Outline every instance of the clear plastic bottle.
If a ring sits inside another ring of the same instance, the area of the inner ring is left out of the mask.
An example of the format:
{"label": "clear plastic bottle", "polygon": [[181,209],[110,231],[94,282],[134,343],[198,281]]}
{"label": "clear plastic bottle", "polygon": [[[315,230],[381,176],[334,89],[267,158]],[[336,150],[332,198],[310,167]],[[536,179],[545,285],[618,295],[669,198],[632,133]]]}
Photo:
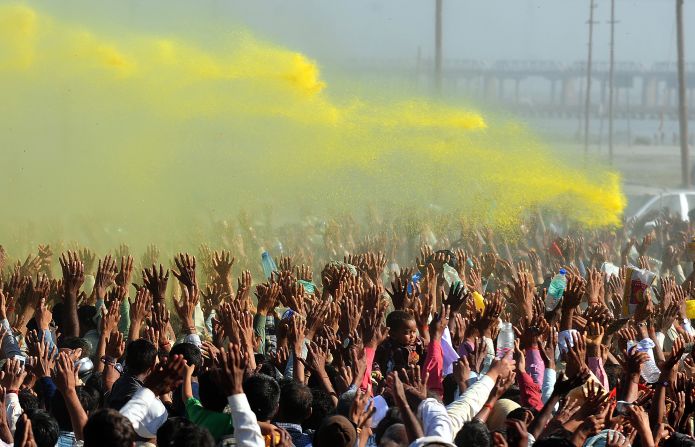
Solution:
{"label": "clear plastic bottle", "polygon": [[661,372],[656,364],[653,354],[653,349],[654,345],[652,341],[648,339],[645,339],[635,344],[632,340],[628,342],[628,353],[633,347],[641,352],[646,352],[650,358],[641,366],[641,377],[648,383],[653,383],[657,381]]}
{"label": "clear plastic bottle", "polygon": [[422,277],[422,274],[418,271],[412,275],[411,279],[408,283],[407,288],[407,292],[409,293],[413,293],[414,287],[414,285],[418,283]]}
{"label": "clear plastic bottle", "polygon": [[268,279],[270,279],[273,272],[277,271],[277,267],[274,261],[268,252],[264,251],[261,256],[261,260],[264,276]]}
{"label": "clear plastic bottle", "polygon": [[449,287],[456,284],[461,282],[457,271],[452,267],[448,264],[446,262],[443,266],[443,275],[445,280]]}
{"label": "clear plastic bottle", "polygon": [[509,351],[514,349],[514,344],[515,338],[513,328],[511,322],[500,322],[500,331],[497,338],[496,354],[497,358],[502,358]]}
{"label": "clear plastic bottle", "polygon": [[553,277],[548,287],[545,303],[547,311],[551,311],[556,308],[563,294],[567,284],[566,273],[567,273],[565,269],[560,269],[559,273]]}

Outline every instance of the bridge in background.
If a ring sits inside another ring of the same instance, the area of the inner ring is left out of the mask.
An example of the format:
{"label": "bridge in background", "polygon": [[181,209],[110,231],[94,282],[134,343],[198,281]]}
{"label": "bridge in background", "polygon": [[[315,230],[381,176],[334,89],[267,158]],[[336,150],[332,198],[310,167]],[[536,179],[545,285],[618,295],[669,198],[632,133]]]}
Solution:
{"label": "bridge in background", "polygon": [[[575,117],[584,115],[584,90],[586,86],[586,62],[578,62],[567,64],[553,61],[533,60],[509,60],[493,62],[474,60],[448,60],[442,61],[442,95],[464,93],[470,97],[504,105],[506,109],[521,115],[560,117]],[[614,118],[663,119],[677,119],[677,71],[675,62],[661,62],[648,65],[631,62],[616,62],[614,68]],[[349,67],[359,73],[412,81],[426,88],[434,88],[434,61],[430,59],[381,59],[354,61]],[[608,62],[594,62],[592,69],[592,85],[591,114],[596,117],[605,116],[607,110],[609,69]],[[688,63],[686,67],[688,113],[690,119],[695,120],[695,63]]]}

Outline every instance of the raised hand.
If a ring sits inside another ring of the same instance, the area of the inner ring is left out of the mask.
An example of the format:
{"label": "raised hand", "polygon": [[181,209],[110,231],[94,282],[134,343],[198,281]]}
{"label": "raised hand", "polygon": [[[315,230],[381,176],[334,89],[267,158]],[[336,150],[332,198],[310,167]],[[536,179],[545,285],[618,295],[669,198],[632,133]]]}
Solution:
{"label": "raised hand", "polygon": [[230,280],[231,273],[231,269],[236,259],[231,256],[230,252],[226,250],[216,251],[212,254],[212,266],[218,277],[219,284],[227,284]]}
{"label": "raised hand", "polygon": [[152,391],[156,396],[160,396],[169,393],[181,384],[186,370],[186,362],[183,356],[179,355],[170,356],[167,364],[158,363],[152,372],[146,378],[143,385]]}
{"label": "raised hand", "polygon": [[182,329],[188,334],[192,334],[196,333],[196,330],[194,322],[194,314],[195,308],[199,301],[199,293],[196,285],[192,284],[190,288],[186,287],[182,288],[182,297],[178,300],[174,300],[174,307],[182,323]]}
{"label": "raised hand", "polygon": [[323,326],[323,323],[328,314],[328,310],[330,306],[330,302],[326,300],[315,301],[311,308],[312,309],[306,309],[306,305],[305,303],[306,326],[306,339],[312,340],[319,328]]}
{"label": "raised hand", "polygon": [[586,290],[586,294],[589,307],[590,306],[598,304],[605,304],[605,299],[604,297],[605,293],[603,273],[595,268],[590,268],[588,271],[588,280]]}
{"label": "raised hand", "polygon": [[224,390],[227,396],[243,394],[242,384],[247,363],[246,359],[238,345],[230,343],[227,349],[220,350],[221,364],[221,382]]}
{"label": "raised hand", "polygon": [[144,285],[149,291],[153,298],[154,303],[159,303],[164,301],[169,277],[169,269],[164,270],[163,266],[159,264],[159,271],[154,264],[150,269],[143,269],[142,274]]}
{"label": "raised hand", "polygon": [[96,253],[88,248],[84,247],[78,251],[79,258],[84,265],[84,269],[86,274],[91,274],[94,270],[94,264],[96,260]]}
{"label": "raised hand", "polygon": [[465,289],[462,283],[458,282],[451,285],[449,291],[447,295],[442,301],[442,303],[450,307],[451,312],[454,313],[460,312],[462,306],[471,296],[470,292]]}
{"label": "raised hand", "polygon": [[132,340],[139,338],[140,329],[143,322],[150,312],[152,305],[152,297],[149,291],[143,287],[137,291],[134,303],[129,300],[130,305],[129,309],[130,321],[131,322],[130,326],[129,339]]}
{"label": "raised hand", "polygon": [[563,311],[576,308],[580,303],[586,289],[586,281],[581,276],[575,275],[567,275],[567,286],[564,292],[562,302],[562,307]]}
{"label": "raised hand", "polygon": [[[119,331],[114,331],[109,334],[108,340],[106,346],[105,355],[117,361],[119,359],[125,354],[125,343],[123,334]],[[154,340],[153,343],[156,347],[158,340]]]}
{"label": "raised hand", "polygon": [[117,274],[115,278],[115,282],[118,287],[126,289],[129,287],[132,274],[133,270],[133,260],[132,256],[123,256],[121,259],[121,264],[120,269]]}
{"label": "raised hand", "polygon": [[84,282],[84,265],[75,252],[67,252],[62,254],[59,260],[61,266],[63,277],[63,284],[66,295],[76,298],[80,288]]}
{"label": "raised hand", "polygon": [[258,302],[257,309],[257,313],[261,315],[266,315],[271,312],[276,306],[281,290],[279,284],[275,283],[268,284],[267,283],[257,285],[255,294]]}
{"label": "raised hand", "polygon": [[251,310],[251,305],[250,294],[252,283],[252,279],[250,270],[244,270],[241,274],[237,281],[237,289],[236,300],[241,303],[243,308],[246,310]]}
{"label": "raised hand", "polygon": [[104,300],[108,289],[111,285],[115,283],[115,279],[117,274],[117,269],[116,262],[111,257],[111,255],[107,255],[102,262],[101,258],[98,262],[97,272],[95,278],[94,290],[96,295],[97,300]]}
{"label": "raised hand", "polygon": [[79,365],[75,365],[71,359],[69,354],[60,352],[53,375],[53,380],[58,390],[64,395],[69,392],[74,392],[76,386],[77,376],[79,369]]}
{"label": "raised hand", "polygon": [[568,346],[566,371],[569,377],[573,377],[577,375],[588,368],[586,364],[586,337],[575,332],[572,333],[573,341],[573,346]]}
{"label": "raised hand", "polygon": [[169,325],[170,315],[169,311],[163,301],[152,305],[152,326],[157,333],[159,333],[160,339],[159,343],[160,347],[165,347],[170,344],[167,337],[167,330]]}
{"label": "raised hand", "polygon": [[408,293],[407,288],[412,276],[412,269],[404,269],[399,273],[394,274],[394,279],[391,283],[392,290],[386,290],[392,301],[395,310],[404,310],[411,307],[412,301],[418,298],[414,294]]}
{"label": "raised hand", "polygon": [[442,305],[439,313],[435,313],[429,325],[430,340],[440,340],[443,334],[446,327],[448,326],[451,310],[450,306],[443,304]]}
{"label": "raised hand", "polygon": [[175,264],[179,271],[172,271],[172,272],[182,285],[191,290],[195,285],[197,288],[197,282],[195,270],[196,270],[196,257],[181,253],[174,259]]}

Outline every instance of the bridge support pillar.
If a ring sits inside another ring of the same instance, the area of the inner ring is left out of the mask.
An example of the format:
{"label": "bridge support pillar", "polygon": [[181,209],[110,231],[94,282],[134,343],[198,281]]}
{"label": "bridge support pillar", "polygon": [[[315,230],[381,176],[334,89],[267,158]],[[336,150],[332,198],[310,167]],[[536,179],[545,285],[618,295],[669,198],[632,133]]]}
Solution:
{"label": "bridge support pillar", "polygon": [[658,83],[656,79],[652,77],[643,77],[642,92],[642,107],[653,107],[657,105],[658,101]]}
{"label": "bridge support pillar", "polygon": [[561,104],[564,106],[571,105],[575,105],[576,101],[576,86],[575,88],[576,79],[572,77],[565,77],[562,82],[562,95]]}
{"label": "bridge support pillar", "polygon": [[493,76],[486,76],[483,81],[484,87],[484,99],[497,99],[498,90],[497,92],[498,84],[498,79]]}

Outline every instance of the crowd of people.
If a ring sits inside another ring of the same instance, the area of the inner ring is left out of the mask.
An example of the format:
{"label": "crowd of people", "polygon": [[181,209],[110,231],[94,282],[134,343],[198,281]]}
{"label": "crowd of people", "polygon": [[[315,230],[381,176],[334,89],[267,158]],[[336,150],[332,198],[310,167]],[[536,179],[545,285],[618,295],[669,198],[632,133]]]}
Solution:
{"label": "crowd of people", "polygon": [[[28,256],[0,250],[0,329],[2,364],[0,387],[0,445],[22,446],[199,446],[232,445],[249,447],[544,446],[694,446],[695,366],[692,351],[695,333],[688,317],[695,281],[688,223],[663,213],[649,222],[631,222],[618,229],[576,229],[564,222],[546,225],[541,217],[527,220],[511,235],[463,225],[457,237],[423,226],[417,233],[359,229],[355,223],[330,222],[307,247],[288,247],[276,260],[260,255],[260,243],[241,235],[235,252],[202,246],[197,256],[181,253],[163,264],[154,246],[136,260],[124,248],[99,258],[87,248],[55,254],[47,244]],[[253,272],[238,269],[238,265],[257,265]]]}

